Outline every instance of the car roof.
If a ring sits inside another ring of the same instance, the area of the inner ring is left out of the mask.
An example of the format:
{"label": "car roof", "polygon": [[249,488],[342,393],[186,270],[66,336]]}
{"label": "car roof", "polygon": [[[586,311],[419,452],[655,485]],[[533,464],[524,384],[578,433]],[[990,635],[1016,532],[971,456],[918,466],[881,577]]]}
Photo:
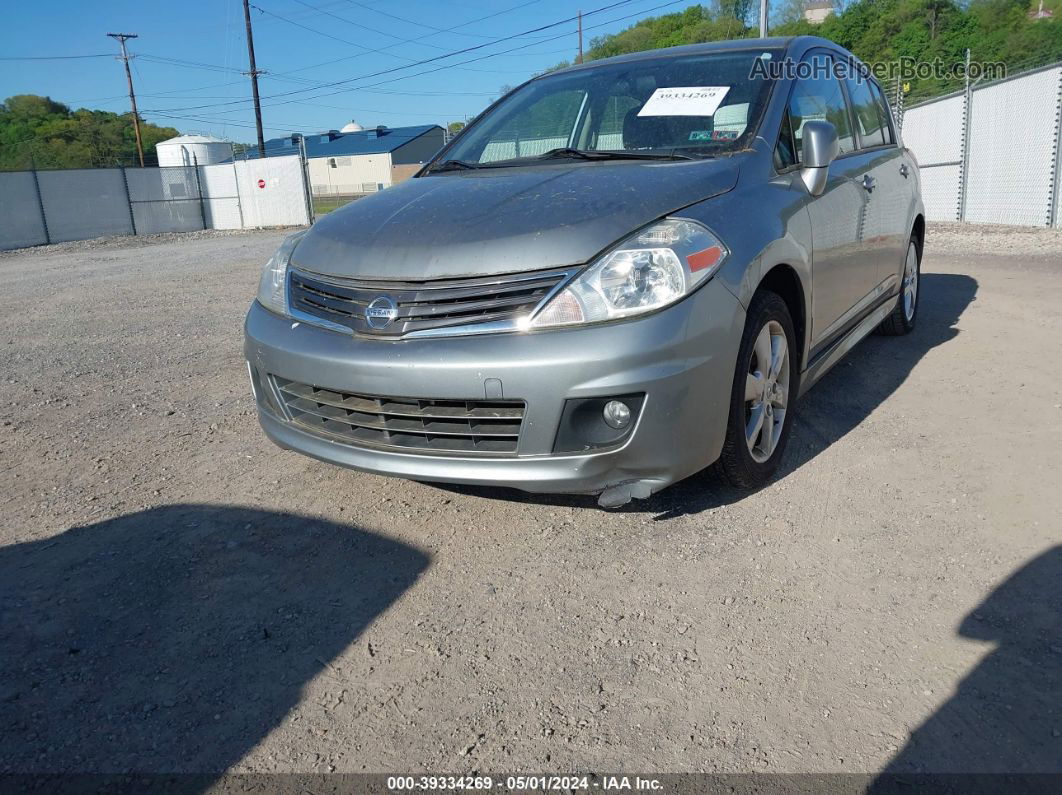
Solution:
{"label": "car roof", "polygon": [[752,49],[781,49],[789,53],[800,54],[813,47],[823,47],[853,57],[849,52],[836,43],[822,37],[802,35],[803,36],[736,39],[676,46],[625,54],[589,61],[544,74],[538,77],[543,77],[582,70],[597,68],[605,65],[643,60]]}

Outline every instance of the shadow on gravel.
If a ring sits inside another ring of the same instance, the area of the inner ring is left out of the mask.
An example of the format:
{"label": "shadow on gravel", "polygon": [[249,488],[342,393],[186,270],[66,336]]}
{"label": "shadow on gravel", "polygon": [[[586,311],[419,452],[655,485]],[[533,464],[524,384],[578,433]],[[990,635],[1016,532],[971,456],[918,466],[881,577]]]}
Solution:
{"label": "shadow on gravel", "polygon": [[219,773],[236,763],[282,721],[300,699],[303,686],[325,670],[427,567],[430,557],[416,549],[358,528],[299,516],[226,506],[172,505],[72,529],[55,538],[0,548],[0,772],[174,772]]}
{"label": "shadow on gravel", "polygon": [[[978,286],[976,280],[966,275],[926,273],[922,275],[918,324],[914,332],[904,337],[885,337],[872,335],[863,341],[812,388],[797,405],[796,419],[777,479],[782,478],[806,463],[857,426],[904,382],[912,370],[929,351],[954,339],[961,332],[955,327],[962,313],[975,298]],[[657,514],[657,520],[691,514],[747,498],[750,492],[729,488],[707,469],[642,501],[636,500],[618,510]],[[536,495],[509,489],[436,484],[443,488],[483,498],[585,508],[596,507],[596,497],[587,495]]]}
{"label": "shadow on gravel", "polygon": [[911,735],[910,741],[893,759],[870,791],[886,793],[904,784],[903,792],[913,792],[911,784],[943,783],[919,778],[919,774],[989,773],[1000,774],[1056,774],[1051,780],[1002,780],[969,778],[954,782],[957,791],[1057,792],[1062,768],[1062,589],[1062,544],[1033,559],[992,592],[958,627],[959,636],[998,644],[958,685],[954,695]]}

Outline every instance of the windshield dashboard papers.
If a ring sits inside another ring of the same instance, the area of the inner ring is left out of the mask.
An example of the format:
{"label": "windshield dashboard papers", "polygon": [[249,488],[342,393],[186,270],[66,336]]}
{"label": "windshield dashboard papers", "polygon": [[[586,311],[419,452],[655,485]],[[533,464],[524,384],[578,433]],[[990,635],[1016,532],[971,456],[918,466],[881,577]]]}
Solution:
{"label": "windshield dashboard papers", "polygon": [[638,117],[657,116],[713,116],[730,89],[726,87],[679,87],[657,88],[638,112]]}

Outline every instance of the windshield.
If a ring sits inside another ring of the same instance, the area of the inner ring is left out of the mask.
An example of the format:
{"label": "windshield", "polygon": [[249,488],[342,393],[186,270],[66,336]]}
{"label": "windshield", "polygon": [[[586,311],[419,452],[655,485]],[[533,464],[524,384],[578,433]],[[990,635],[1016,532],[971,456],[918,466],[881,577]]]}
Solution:
{"label": "windshield", "polygon": [[506,98],[475,123],[440,158],[440,162],[470,167],[483,164],[517,165],[546,157],[570,157],[582,152],[628,153],[632,159],[641,156],[706,157],[746,148],[769,96],[770,80],[751,77],[755,59],[781,58],[781,50],[759,48],[631,61],[548,76],[531,81]]}

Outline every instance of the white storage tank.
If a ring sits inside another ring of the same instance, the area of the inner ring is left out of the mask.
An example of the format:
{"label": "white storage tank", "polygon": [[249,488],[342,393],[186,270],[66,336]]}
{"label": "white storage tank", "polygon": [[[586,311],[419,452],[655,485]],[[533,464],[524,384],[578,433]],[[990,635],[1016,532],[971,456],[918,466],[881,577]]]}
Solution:
{"label": "white storage tank", "polygon": [[226,161],[231,159],[233,155],[231,143],[214,137],[192,134],[179,136],[156,144],[156,151],[160,167],[174,166],[207,165]]}

